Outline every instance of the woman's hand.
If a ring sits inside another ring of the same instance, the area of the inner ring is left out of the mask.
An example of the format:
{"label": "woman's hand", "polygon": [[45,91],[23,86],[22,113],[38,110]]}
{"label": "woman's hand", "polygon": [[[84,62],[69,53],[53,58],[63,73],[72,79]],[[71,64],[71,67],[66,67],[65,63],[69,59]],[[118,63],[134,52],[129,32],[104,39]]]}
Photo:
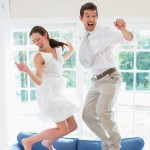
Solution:
{"label": "woman's hand", "polygon": [[18,70],[28,73],[29,71],[29,70],[28,66],[24,63],[19,63],[15,62],[16,66],[17,66]]}
{"label": "woman's hand", "polygon": [[71,55],[72,55],[74,50],[72,45],[71,42],[67,42],[68,48],[68,50],[66,54],[64,55],[63,56],[65,62]]}
{"label": "woman's hand", "polygon": [[40,85],[42,83],[42,79],[36,75],[32,73],[28,67],[25,63],[19,63],[15,62],[16,65],[18,69],[19,70],[24,72],[27,73],[32,80],[34,82],[38,85]]}
{"label": "woman's hand", "polygon": [[68,48],[70,52],[73,52],[74,50],[71,42],[67,42]]}

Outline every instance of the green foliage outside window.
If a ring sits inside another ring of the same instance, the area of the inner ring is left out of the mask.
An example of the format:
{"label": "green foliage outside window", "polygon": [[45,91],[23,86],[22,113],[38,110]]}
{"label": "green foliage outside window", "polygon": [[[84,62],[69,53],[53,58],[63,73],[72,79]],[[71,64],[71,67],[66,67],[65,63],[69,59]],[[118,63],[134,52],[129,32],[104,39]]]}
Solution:
{"label": "green foliage outside window", "polygon": [[67,83],[66,88],[75,88],[76,86],[76,81],[75,83],[76,79],[76,75],[75,71],[64,71],[63,74],[64,78],[65,76],[67,80]]}
{"label": "green foliage outside window", "polygon": [[34,90],[30,90],[30,100],[36,100],[36,91]]}
{"label": "green foliage outside window", "polygon": [[21,93],[22,101],[28,101],[28,91],[26,90],[21,90]]}
{"label": "green foliage outside window", "polygon": [[119,69],[124,70],[130,70],[134,68],[134,53],[132,52],[120,52],[119,57]]}
{"label": "green foliage outside window", "polygon": [[129,43],[127,44],[123,44],[121,45],[121,49],[133,49],[134,48],[134,44],[133,43]]}
{"label": "green foliage outside window", "polygon": [[138,52],[136,55],[136,68],[139,70],[150,70],[150,52]]}
{"label": "green foliage outside window", "polygon": [[139,90],[150,90],[150,73],[137,73],[136,76],[136,89]]}
{"label": "green foliage outside window", "polygon": [[66,41],[73,42],[73,32],[71,31],[66,31],[68,32],[63,32],[62,35],[64,40]]}
{"label": "green foliage outside window", "polygon": [[14,51],[14,61],[18,62],[22,62],[27,63],[27,51]]}
{"label": "green foliage outside window", "polygon": [[[76,64],[76,59],[75,55],[76,57],[75,51],[70,58],[65,61],[63,68],[75,68]],[[64,55],[66,53],[65,51]]]}
{"label": "green foliage outside window", "polygon": [[31,88],[35,88],[35,84],[30,78],[30,86]]}
{"label": "green foliage outside window", "polygon": [[26,74],[23,72],[20,73],[21,87],[24,88],[28,87],[28,79],[27,74]]}
{"label": "green foliage outside window", "polygon": [[22,45],[20,46],[24,45],[27,45],[27,33],[25,32],[13,32],[14,45],[19,45],[17,46]]}
{"label": "green foliage outside window", "polygon": [[59,35],[62,34],[58,31],[52,31],[50,32],[49,33],[49,37],[56,40],[60,40],[61,36]]}
{"label": "green foliage outside window", "polygon": [[18,96],[19,98],[22,102],[27,102],[28,100],[28,91],[26,90],[19,90],[21,91],[16,91],[17,98]]}
{"label": "green foliage outside window", "polygon": [[29,66],[31,69],[35,69],[34,60],[35,54],[36,56],[37,51],[29,51],[29,60],[28,64],[29,62]]}
{"label": "green foliage outside window", "polygon": [[133,90],[133,73],[129,72],[121,72],[123,78],[123,82],[126,84],[126,89],[124,90]]}
{"label": "green foliage outside window", "polygon": [[150,49],[150,32],[145,30],[146,31],[141,31],[136,33],[137,45],[137,49]]}

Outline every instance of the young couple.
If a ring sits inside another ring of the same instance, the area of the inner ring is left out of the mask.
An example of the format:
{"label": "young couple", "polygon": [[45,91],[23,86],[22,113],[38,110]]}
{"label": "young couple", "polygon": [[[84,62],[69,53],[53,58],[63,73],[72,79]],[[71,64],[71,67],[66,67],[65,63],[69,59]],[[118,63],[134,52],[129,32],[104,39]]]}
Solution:
{"label": "young couple", "polygon": [[[97,23],[98,17],[98,13],[97,6],[92,3],[87,3],[81,6],[80,13],[80,19],[83,23],[85,30],[85,34],[82,39],[80,48],[79,53],[79,59],[81,63],[85,68],[89,68],[93,76],[91,80],[91,86],[87,94],[83,110],[83,115],[82,117],[87,126],[102,140],[102,150],[120,150],[120,145],[121,137],[118,130],[116,122],[114,121],[112,109],[115,103],[117,93],[122,81],[121,75],[116,67],[115,61],[112,56],[112,51],[115,44],[125,41],[125,40],[130,41],[133,39],[132,33],[127,30],[125,21],[122,19],[117,19],[114,23],[115,27],[119,30],[113,30],[109,28],[101,26]],[[33,74],[27,65],[23,63],[16,63],[17,68],[21,71],[25,72],[32,80],[36,84],[37,96],[37,102],[39,106],[40,110],[40,117],[44,119],[51,119],[56,123],[56,127],[45,130],[31,137],[25,138],[22,141],[25,150],[31,150],[33,144],[39,141],[42,141],[42,145],[46,147],[50,150],[54,150],[52,145],[55,140],[59,138],[68,134],[77,129],[77,124],[73,115],[79,110],[80,106],[75,103],[74,100],[70,100],[64,97],[62,91],[65,85],[65,80],[62,74],[62,67],[65,61],[72,55],[73,51],[73,47],[70,42],[66,43],[60,42],[50,38],[47,31],[43,27],[39,26],[36,26],[31,29],[30,36],[33,43],[38,47],[38,51],[34,58],[34,64],[37,72]],[[63,56],[63,49],[68,46],[68,51]]]}

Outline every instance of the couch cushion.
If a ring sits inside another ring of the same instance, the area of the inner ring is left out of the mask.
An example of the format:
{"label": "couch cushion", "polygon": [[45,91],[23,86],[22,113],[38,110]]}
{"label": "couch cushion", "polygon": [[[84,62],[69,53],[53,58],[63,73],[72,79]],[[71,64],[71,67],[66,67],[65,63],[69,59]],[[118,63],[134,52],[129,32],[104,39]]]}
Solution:
{"label": "couch cushion", "polygon": [[102,150],[101,147],[101,141],[97,140],[82,140],[81,138],[78,142],[78,148],[76,149],[81,150]]}
{"label": "couch cushion", "polygon": [[[60,138],[53,143],[54,148],[56,148],[58,150],[76,150],[77,146],[77,143],[78,139],[76,138]],[[23,147],[22,143],[21,142],[22,139],[28,137],[30,137],[36,134],[37,133],[24,132],[20,132],[17,137],[17,140],[21,147]],[[35,143],[32,148],[32,150],[47,150],[47,148],[43,147],[41,143],[41,141],[36,143]]]}
{"label": "couch cushion", "polygon": [[77,138],[66,138],[62,137],[64,138],[60,138],[53,143],[54,148],[56,148],[56,150],[77,150],[77,146],[78,140]]}
{"label": "couch cushion", "polygon": [[[121,144],[121,150],[142,150],[142,149],[144,146],[144,142],[142,138],[136,137],[132,137],[134,138],[126,138],[122,139]],[[97,140],[81,140],[81,138],[78,142],[78,150],[102,150],[101,147],[101,141]]]}

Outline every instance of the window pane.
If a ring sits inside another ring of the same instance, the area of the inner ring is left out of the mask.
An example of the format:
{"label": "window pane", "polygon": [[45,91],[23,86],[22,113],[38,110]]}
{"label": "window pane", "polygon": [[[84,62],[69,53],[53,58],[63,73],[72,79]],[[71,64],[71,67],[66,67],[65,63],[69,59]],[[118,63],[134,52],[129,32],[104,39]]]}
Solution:
{"label": "window pane", "polygon": [[119,55],[119,68],[122,70],[129,70],[133,69],[134,65],[134,53],[132,52],[120,52]]}
{"label": "window pane", "polygon": [[137,73],[136,76],[136,89],[139,90],[150,90],[150,74],[148,73]]}
{"label": "window pane", "polygon": [[29,36],[29,45],[35,46],[34,43],[33,43],[31,38]]}
{"label": "window pane", "polygon": [[34,58],[37,52],[35,51],[30,51],[29,54],[29,60],[30,58],[29,63],[31,69],[35,68],[34,63]]}
{"label": "window pane", "polygon": [[[65,61],[63,68],[75,68],[76,64],[76,54],[74,52],[71,57]],[[65,53],[64,52],[64,54],[65,54]]]}
{"label": "window pane", "polygon": [[28,91],[26,90],[21,90],[16,92],[17,98],[23,102],[29,101],[28,100]]}
{"label": "window pane", "polygon": [[76,75],[75,71],[64,71],[63,76],[65,76],[67,80],[67,84],[66,87],[69,88],[75,88],[76,86]]}
{"label": "window pane", "polygon": [[30,90],[30,100],[36,100],[36,91],[34,90]]}
{"label": "window pane", "polygon": [[138,52],[136,55],[136,66],[138,70],[150,70],[150,52]]}
{"label": "window pane", "polygon": [[150,31],[146,30],[141,31],[137,32],[136,36],[137,40],[137,48],[140,49],[150,49]]}
{"label": "window pane", "polygon": [[50,38],[52,38],[56,40],[60,40],[61,36],[60,38],[60,32],[58,31],[50,31],[49,34]]}
{"label": "window pane", "polygon": [[121,73],[123,77],[123,82],[125,85],[125,89],[128,90],[133,90],[133,73],[127,72],[121,72]]}
{"label": "window pane", "polygon": [[17,62],[22,62],[26,63],[27,61],[27,52],[25,51],[14,51],[14,60]]}
{"label": "window pane", "polygon": [[121,50],[124,49],[122,50],[127,49],[133,49],[134,48],[134,44],[131,42],[132,43],[125,44],[121,44]]}
{"label": "window pane", "polygon": [[25,72],[20,72],[20,76],[19,77],[21,81],[21,86],[20,84],[21,88],[27,88],[28,86],[28,81],[27,74],[23,73]]}
{"label": "window pane", "polygon": [[66,31],[64,32],[63,33],[63,40],[71,42],[73,42],[73,32],[71,31]]}
{"label": "window pane", "polygon": [[25,32],[13,32],[14,45],[27,45],[27,33]]}
{"label": "window pane", "polygon": [[21,84],[20,75],[18,72],[15,74],[15,82],[16,88],[21,88]]}
{"label": "window pane", "polygon": [[30,86],[31,88],[35,88],[35,84],[30,78]]}
{"label": "window pane", "polygon": [[28,86],[28,79],[27,74],[24,73],[24,72],[20,72],[15,75],[16,83],[16,87],[19,88],[27,88]]}

